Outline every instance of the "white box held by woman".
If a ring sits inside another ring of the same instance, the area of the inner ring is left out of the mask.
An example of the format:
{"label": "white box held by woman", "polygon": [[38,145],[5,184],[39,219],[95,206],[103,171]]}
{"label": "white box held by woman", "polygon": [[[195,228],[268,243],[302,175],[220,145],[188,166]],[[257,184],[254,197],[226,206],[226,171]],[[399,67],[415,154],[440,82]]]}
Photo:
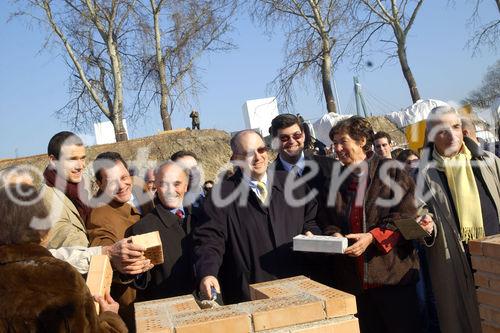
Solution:
{"label": "white box held by woman", "polygon": [[347,238],[343,237],[337,237],[316,235],[312,236],[298,235],[293,238],[293,250],[296,251],[309,252],[332,253],[343,253],[348,246],[348,242]]}

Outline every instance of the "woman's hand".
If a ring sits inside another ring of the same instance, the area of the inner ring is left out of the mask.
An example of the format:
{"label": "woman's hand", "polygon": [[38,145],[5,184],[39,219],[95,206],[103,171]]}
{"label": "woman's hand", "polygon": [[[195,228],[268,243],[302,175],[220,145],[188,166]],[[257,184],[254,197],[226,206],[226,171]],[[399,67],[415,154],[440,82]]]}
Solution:
{"label": "woman's hand", "polygon": [[356,233],[354,234],[349,234],[345,236],[346,238],[355,240],[355,243],[350,246],[346,248],[344,254],[348,255],[352,257],[357,257],[363,254],[367,248],[373,241],[373,235],[370,233]]}

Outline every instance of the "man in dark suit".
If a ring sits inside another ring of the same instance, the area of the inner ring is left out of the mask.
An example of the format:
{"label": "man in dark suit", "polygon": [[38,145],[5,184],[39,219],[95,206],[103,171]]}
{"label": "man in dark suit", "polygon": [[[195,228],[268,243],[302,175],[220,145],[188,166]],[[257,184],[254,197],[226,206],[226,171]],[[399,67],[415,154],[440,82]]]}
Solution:
{"label": "man in dark suit", "polygon": [[[276,170],[280,170],[291,173],[307,184],[308,189],[318,202],[316,221],[320,225],[326,221],[328,217],[326,211],[329,190],[334,159],[328,156],[314,155],[312,151],[305,151],[305,135],[303,122],[296,116],[292,114],[280,114],[272,120],[270,130],[271,136],[273,137],[272,146],[278,151],[278,155],[271,167]],[[332,270],[329,264],[330,256],[316,253],[313,254],[303,255],[309,259],[305,260],[308,266],[308,276],[313,279],[327,284],[330,283]]]}
{"label": "man in dark suit", "polygon": [[307,192],[305,186],[298,186],[293,190],[284,187],[288,173],[281,171],[267,172],[269,159],[267,149],[261,136],[253,131],[248,130],[237,133],[231,140],[232,160],[239,168],[234,175],[216,184],[204,205],[206,217],[195,230],[193,235],[196,275],[202,295],[208,298],[212,295],[211,289],[221,292],[225,303],[234,303],[249,300],[249,284],[287,277],[303,273],[300,259],[292,250],[292,238],[298,234],[310,232],[320,233],[315,221],[317,203],[314,199],[304,204],[291,204],[292,198],[297,199],[303,198]]}
{"label": "man in dark suit", "polygon": [[127,236],[142,234],[154,231],[159,231],[163,249],[164,263],[156,266],[151,270],[135,277],[134,285],[137,289],[137,302],[182,295],[190,293],[194,290],[194,276],[191,263],[191,231],[195,218],[192,209],[188,207],[183,207],[183,200],[188,186],[188,174],[180,165],[168,160],[155,170],[155,183],[157,190],[156,205],[154,210],[132,226],[127,231]]}

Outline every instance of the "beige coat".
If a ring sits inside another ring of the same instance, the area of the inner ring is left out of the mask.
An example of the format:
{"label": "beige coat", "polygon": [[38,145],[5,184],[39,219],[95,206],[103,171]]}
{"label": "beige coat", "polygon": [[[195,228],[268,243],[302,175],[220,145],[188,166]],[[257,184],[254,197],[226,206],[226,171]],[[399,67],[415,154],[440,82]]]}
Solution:
{"label": "beige coat", "polygon": [[43,185],[41,189],[44,202],[48,208],[50,216],[49,218],[53,225],[50,230],[48,237],[48,243],[47,248],[52,249],[62,247],[67,247],[78,246],[89,247],[89,241],[85,225],[76,207],[66,195],[54,187]]}
{"label": "beige coat", "polygon": [[[452,207],[453,203],[449,200],[443,187],[441,178],[435,169],[429,168],[429,164],[425,163],[421,170],[416,193],[427,195],[421,198],[425,200],[430,210],[433,214],[437,229],[437,235],[433,243],[426,251],[429,264],[429,273],[436,302],[436,306],[441,332],[467,333],[480,331],[480,321],[473,276],[461,238],[455,222]],[[473,160],[477,161],[481,175],[500,215],[500,159],[487,152],[475,150],[469,147],[473,155]],[[423,191],[419,191],[419,186],[423,186]]]}

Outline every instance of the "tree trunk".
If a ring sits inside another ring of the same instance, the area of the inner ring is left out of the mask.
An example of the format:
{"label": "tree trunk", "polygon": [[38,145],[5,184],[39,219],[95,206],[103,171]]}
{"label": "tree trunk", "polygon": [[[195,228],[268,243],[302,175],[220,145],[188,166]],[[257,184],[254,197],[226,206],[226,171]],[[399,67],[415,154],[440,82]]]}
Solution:
{"label": "tree trunk", "polygon": [[322,74],[322,85],[326,103],[328,113],[337,113],[335,100],[334,98],[331,81],[331,67],[332,65],[330,51],[330,44],[328,40],[323,39],[323,58],[321,70]]}
{"label": "tree trunk", "polygon": [[124,141],[128,140],[127,134],[123,125],[123,87],[121,62],[117,51],[117,47],[112,35],[112,32],[109,32],[107,40],[107,46],[111,62],[113,79],[114,86],[113,103],[113,109],[112,120],[115,130],[115,136],[117,142]]}
{"label": "tree trunk", "polygon": [[[409,66],[406,52],[406,48],[405,39],[397,36],[397,52],[402,71],[409,88],[411,96],[413,103],[417,102],[421,98],[418,90],[417,85],[411,70]],[[396,36],[398,35],[396,32]]]}
{"label": "tree trunk", "polygon": [[168,109],[167,101],[168,97],[168,91],[166,75],[166,70],[161,47],[161,35],[159,19],[160,9],[151,1],[154,22],[155,42],[156,61],[157,67],[158,72],[160,80],[160,113],[162,121],[164,131],[172,130],[171,118]]}

